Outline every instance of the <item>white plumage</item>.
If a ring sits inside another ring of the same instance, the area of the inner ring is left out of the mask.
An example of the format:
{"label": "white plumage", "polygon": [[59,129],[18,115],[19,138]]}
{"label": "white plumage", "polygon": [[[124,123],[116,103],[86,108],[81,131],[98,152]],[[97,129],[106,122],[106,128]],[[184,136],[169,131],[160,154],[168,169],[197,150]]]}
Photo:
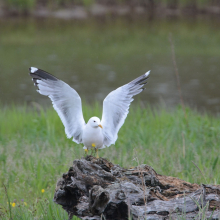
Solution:
{"label": "white plumage", "polygon": [[77,144],[82,143],[84,144],[84,149],[90,149],[93,147],[97,149],[108,147],[112,144],[115,144],[118,137],[118,132],[122,125],[123,125],[129,111],[130,104],[133,100],[133,96],[138,94],[145,88],[143,88],[150,73],[150,70],[146,73],[127,84],[109,93],[103,102],[103,112],[101,121],[96,117],[91,117],[87,124],[86,124],[83,116],[81,99],[77,92],[67,84],[50,74],[40,69],[31,66],[30,70],[30,74],[35,84],[38,88],[38,92],[43,95],[48,96],[51,100],[54,108],[57,112],[65,128],[65,132],[68,138],[72,138]]}

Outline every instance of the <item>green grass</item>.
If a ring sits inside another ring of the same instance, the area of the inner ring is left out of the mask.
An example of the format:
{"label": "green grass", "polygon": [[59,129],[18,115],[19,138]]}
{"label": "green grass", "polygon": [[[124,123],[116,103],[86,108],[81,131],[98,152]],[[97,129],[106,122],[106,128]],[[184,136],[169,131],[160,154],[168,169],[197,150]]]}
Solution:
{"label": "green grass", "polygon": [[[40,105],[34,108],[26,107],[6,107],[0,106],[0,113],[0,219],[7,219],[11,216],[13,220],[18,219],[68,219],[67,214],[63,211],[61,207],[53,203],[53,197],[56,181],[61,177],[62,173],[67,172],[69,167],[74,159],[80,158],[84,155],[83,146],[77,144],[66,138],[63,126],[56,112],[51,108],[43,109]],[[111,161],[124,167],[136,166],[138,161],[152,166],[158,173],[178,177],[190,182],[214,184],[219,183],[220,175],[218,171],[220,168],[219,160],[220,126],[220,118],[204,114],[202,115],[194,111],[186,108],[186,119],[180,106],[173,110],[167,110],[164,108],[153,109],[148,106],[134,108],[134,104],[124,125],[119,132],[119,137],[115,145],[106,149],[100,150],[100,156],[107,158]],[[95,116],[101,117],[101,108],[98,104],[91,106],[84,104],[84,115],[86,122],[91,116]],[[15,202],[15,208],[11,205]],[[135,106],[139,106],[138,101]],[[203,176],[198,169],[199,168],[203,174]],[[40,191],[44,189],[44,194]],[[4,184],[7,190],[7,194],[4,186]],[[198,168],[193,163],[194,161]]]}

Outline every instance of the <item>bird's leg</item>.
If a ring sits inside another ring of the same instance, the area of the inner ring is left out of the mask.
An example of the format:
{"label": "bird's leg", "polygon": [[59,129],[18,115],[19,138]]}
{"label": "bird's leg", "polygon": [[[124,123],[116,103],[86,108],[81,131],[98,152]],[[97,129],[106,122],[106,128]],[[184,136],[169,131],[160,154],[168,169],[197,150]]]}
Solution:
{"label": "bird's leg", "polygon": [[97,147],[96,149],[95,147],[96,154],[96,158],[99,158],[98,151]]}

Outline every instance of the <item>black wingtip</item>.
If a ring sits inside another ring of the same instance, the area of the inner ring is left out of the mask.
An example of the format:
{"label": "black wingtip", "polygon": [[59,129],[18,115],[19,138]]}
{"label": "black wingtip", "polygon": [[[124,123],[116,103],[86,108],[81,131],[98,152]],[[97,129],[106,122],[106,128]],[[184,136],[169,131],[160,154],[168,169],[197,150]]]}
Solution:
{"label": "black wingtip", "polygon": [[29,69],[30,73],[28,74],[34,79],[32,80],[41,79],[47,79],[55,81],[59,80],[56,77],[49,73],[43,70],[39,69],[35,67],[30,67]]}
{"label": "black wingtip", "polygon": [[144,83],[140,83],[140,85],[144,85],[143,86],[147,84],[149,82],[142,82]]}
{"label": "black wingtip", "polygon": [[144,77],[135,82],[135,85],[139,84],[140,85],[145,84],[147,79],[148,79],[148,75],[147,77]]}

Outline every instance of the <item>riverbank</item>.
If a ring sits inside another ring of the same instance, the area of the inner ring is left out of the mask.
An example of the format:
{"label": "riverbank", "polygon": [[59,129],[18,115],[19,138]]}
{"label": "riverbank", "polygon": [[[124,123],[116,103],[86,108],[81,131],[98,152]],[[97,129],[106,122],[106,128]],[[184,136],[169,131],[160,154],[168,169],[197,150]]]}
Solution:
{"label": "riverbank", "polygon": [[190,17],[205,16],[220,16],[220,3],[217,1],[204,1],[200,0],[196,1],[174,0],[174,1],[169,0],[159,1],[131,1],[109,1],[89,0],[75,1],[73,2],[65,0],[53,1],[55,2],[47,1],[42,1],[38,0],[32,1],[25,0],[17,1],[12,1],[6,0],[0,4],[0,18],[20,16],[43,18],[75,19],[81,20],[83,19],[87,19],[91,17],[104,17],[113,18],[116,16],[124,16],[133,17],[138,16],[145,17],[151,19],[155,18],[176,17],[185,17],[192,16]]}
{"label": "riverbank", "polygon": [[147,104],[155,105],[162,103],[171,108],[179,104],[179,97],[172,59],[169,36],[172,32],[184,103],[201,112],[205,111],[216,115],[220,115],[220,77],[219,73],[220,65],[220,47],[219,43],[220,35],[220,24],[217,19],[177,20],[155,20],[148,22],[141,19],[132,23],[129,19],[102,20],[94,19],[80,21],[49,19],[30,19],[8,19],[7,22],[0,21],[1,32],[0,39],[1,45],[0,56],[1,64],[0,99],[2,104],[9,104],[14,103],[18,104],[29,103],[33,101],[50,105],[50,100],[38,94],[28,74],[28,67],[34,66],[48,71],[72,86],[80,95],[82,99],[91,103],[95,100],[102,102],[108,93],[141,75],[151,69],[151,76],[145,92],[136,97]]}
{"label": "riverbank", "polygon": [[[3,219],[34,219],[67,219],[66,213],[52,201],[56,182],[63,172],[67,171],[73,160],[84,156],[83,145],[78,145],[66,138],[63,126],[56,112],[51,107],[44,110],[41,106],[37,105],[35,109],[28,109],[23,106],[0,107],[0,184],[0,218]],[[180,178],[191,183],[219,184],[220,174],[218,171],[220,168],[219,160],[220,126],[220,118],[198,113],[186,107],[186,115],[179,106],[170,112],[161,106],[158,110],[145,106],[139,107],[135,106],[133,105],[124,124],[120,130],[118,139],[115,146],[100,150],[100,157],[108,158],[110,161],[124,167],[136,166],[139,164],[147,164],[153,167],[159,173]],[[90,106],[83,103],[84,116],[86,121],[93,115],[101,117],[102,108],[100,105]]]}

